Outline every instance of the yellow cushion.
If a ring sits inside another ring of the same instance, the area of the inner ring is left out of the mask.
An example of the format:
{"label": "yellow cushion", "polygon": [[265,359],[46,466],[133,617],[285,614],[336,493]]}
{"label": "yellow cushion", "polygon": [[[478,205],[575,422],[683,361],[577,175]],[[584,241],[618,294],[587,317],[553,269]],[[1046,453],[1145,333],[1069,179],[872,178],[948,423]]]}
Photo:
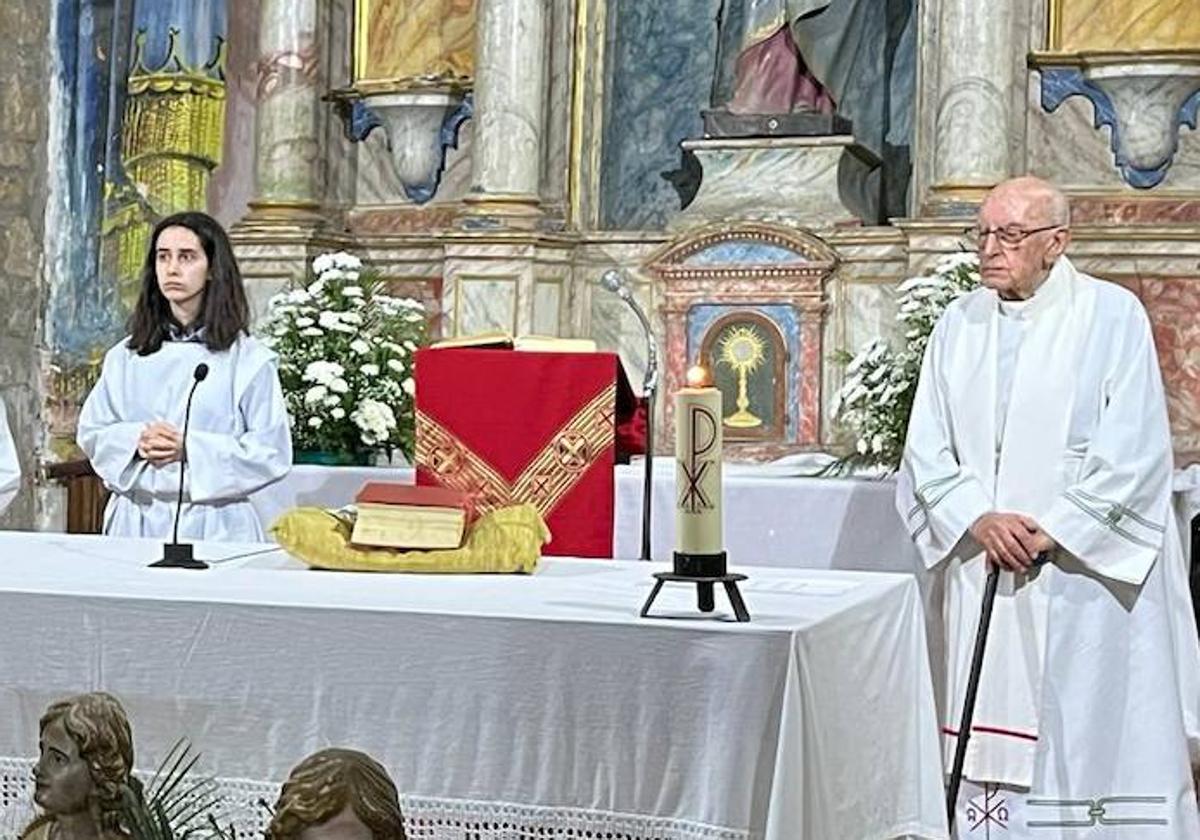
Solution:
{"label": "yellow cushion", "polygon": [[529,503],[494,510],[482,516],[470,527],[463,546],[453,550],[408,551],[353,546],[350,541],[352,522],[322,508],[306,507],[292,509],[278,518],[270,529],[277,542],[294,556],[315,568],[351,571],[443,573],[530,573],[536,569],[542,547],[550,538],[550,533],[536,508]]}

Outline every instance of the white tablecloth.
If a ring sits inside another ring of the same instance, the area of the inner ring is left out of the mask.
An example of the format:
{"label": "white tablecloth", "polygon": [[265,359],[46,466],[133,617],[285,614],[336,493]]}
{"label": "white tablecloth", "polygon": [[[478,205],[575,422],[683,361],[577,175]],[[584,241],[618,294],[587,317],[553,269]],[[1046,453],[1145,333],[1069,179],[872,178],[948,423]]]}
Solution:
{"label": "white tablecloth", "polygon": [[[274,799],[275,785],[302,756],[329,744],[355,746],[377,756],[393,774],[415,837],[535,840],[598,837],[712,840],[945,836],[937,729],[916,584],[911,576],[760,568],[743,587],[753,623],[640,619],[636,613],[651,584],[646,563],[551,559],[533,576],[391,576],[306,571],[269,546],[200,545],[200,557],[226,559],[207,572],[143,569],[161,550],[153,541],[0,532],[0,797],[27,782],[40,712],[54,697],[101,688],[121,696],[133,720],[140,767],[152,767],[176,738],[187,735],[204,754],[203,767],[240,798],[239,821],[245,828],[257,818],[255,798]],[[696,595],[690,587],[667,586],[655,611],[689,615]]]}
{"label": "white tablecloth", "polygon": [[[732,564],[909,572],[917,570],[919,560],[894,507],[895,480],[810,478],[791,474],[779,466],[725,464],[724,517],[725,546]],[[412,468],[338,468],[298,465],[286,478],[251,498],[265,525],[290,507],[298,505],[333,507],[349,504],[365,480],[413,482]],[[640,556],[643,472],[640,464],[616,466],[614,554],[621,559]],[[674,546],[674,461],[662,457],[655,461],[651,551],[655,559],[669,560]],[[1200,512],[1200,464],[1174,473],[1174,504],[1186,551],[1190,543],[1190,520]]]}
{"label": "white tablecloth", "polygon": [[[833,568],[912,572],[917,561],[915,552],[893,507],[894,482],[864,479],[821,479],[786,476],[757,465],[725,465],[724,500],[725,543],[732,564],[815,568]],[[412,468],[364,467],[325,467],[297,464],[287,477],[251,497],[265,527],[290,507],[302,505],[337,507],[351,503],[358,489],[368,480],[413,482]],[[642,469],[639,464],[615,467],[614,556],[633,560],[640,555]],[[657,458],[655,468],[652,550],[655,559],[669,561],[674,545],[674,461]]]}

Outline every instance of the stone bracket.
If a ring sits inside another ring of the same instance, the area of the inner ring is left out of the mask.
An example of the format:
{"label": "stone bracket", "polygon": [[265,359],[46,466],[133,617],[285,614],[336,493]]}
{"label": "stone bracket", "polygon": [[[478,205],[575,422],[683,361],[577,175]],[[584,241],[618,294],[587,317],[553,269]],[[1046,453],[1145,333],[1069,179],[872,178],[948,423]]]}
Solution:
{"label": "stone bracket", "polygon": [[1114,163],[1126,183],[1138,189],[1150,189],[1161,183],[1170,167],[1178,148],[1180,124],[1195,130],[1200,109],[1200,67],[1189,61],[1151,61],[1151,57],[1133,56],[1092,58],[1086,54],[1073,61],[1058,57],[1039,58],[1035,54],[1030,63],[1041,70],[1041,105],[1047,113],[1052,113],[1067,99],[1076,95],[1086,97],[1094,107],[1094,128],[1110,127]]}
{"label": "stone bracket", "polygon": [[407,198],[419,206],[429,202],[437,192],[445,166],[447,150],[458,148],[460,130],[463,123],[474,116],[473,93],[467,92],[457,104],[446,110],[439,123],[434,123],[435,128],[427,147],[422,149],[407,148],[409,144],[420,145],[421,135],[410,130],[405,130],[402,137],[393,135],[402,133],[399,128],[393,129],[391,121],[376,108],[361,98],[339,101],[338,112],[343,121],[346,135],[352,142],[362,142],[378,127],[385,131],[395,170]]}

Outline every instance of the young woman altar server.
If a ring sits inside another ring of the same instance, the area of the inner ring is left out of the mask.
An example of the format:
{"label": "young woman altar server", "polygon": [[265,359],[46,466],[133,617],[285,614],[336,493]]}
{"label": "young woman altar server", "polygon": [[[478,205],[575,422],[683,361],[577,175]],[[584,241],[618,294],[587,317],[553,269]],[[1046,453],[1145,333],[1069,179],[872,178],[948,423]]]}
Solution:
{"label": "young woman altar server", "polygon": [[[107,352],[99,379],[83,406],[77,435],[79,443],[112,493],[105,512],[104,534],[170,539],[180,483],[185,408],[191,387],[196,384],[187,433],[180,540],[261,541],[264,532],[247,495],[284,476],[290,468],[292,453],[288,419],[273,354],[248,335],[249,310],[241,276],[225,232],[217,222],[203,213],[189,212],[167,217],[155,227],[142,273],[141,292],[130,322],[130,335]],[[197,367],[207,365],[207,376],[197,383]]]}

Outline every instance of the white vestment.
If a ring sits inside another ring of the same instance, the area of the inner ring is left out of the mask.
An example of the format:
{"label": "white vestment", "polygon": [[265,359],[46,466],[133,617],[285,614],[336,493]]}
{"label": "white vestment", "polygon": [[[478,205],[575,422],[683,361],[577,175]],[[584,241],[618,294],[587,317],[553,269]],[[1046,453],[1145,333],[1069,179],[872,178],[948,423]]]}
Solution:
{"label": "white vestment", "polygon": [[[1166,825],[1110,826],[1096,838],[1200,838],[1188,759],[1200,756],[1200,646],[1188,596],[1183,552],[1171,511],[1172,452],[1163,391],[1148,318],[1135,296],[1120,287],[1083,275],[1062,257],[1029,303],[1002,315],[996,292],[981,288],[950,304],[930,338],[913,407],[896,502],[928,567],[945,562],[948,665],[944,717],[946,767],[953,755],[984,588],[987,563],[967,528],[984,512],[1021,512],[1033,518],[1060,546],[1052,561],[1025,577],[1001,572],[965,767],[966,779],[1029,788],[1028,824],[1079,819],[1079,806],[1055,805],[1066,800],[1095,803],[1108,797],[1152,797],[1148,809]],[[1075,838],[1080,830],[1041,824],[1028,836]],[[1004,375],[1001,347],[1015,348],[1010,377]],[[1018,332],[1000,326],[1003,316],[1027,320]],[[1011,381],[1011,393],[998,394],[1000,377]],[[1130,816],[1117,805],[1108,816]],[[996,415],[1007,401],[1003,423]]]}
{"label": "white vestment", "polygon": [[19,490],[21,478],[20,464],[8,423],[6,410],[3,400],[0,400],[0,514],[6,510]]}
{"label": "white vestment", "polygon": [[180,540],[257,541],[263,538],[262,527],[247,495],[283,477],[290,469],[292,454],[288,417],[272,353],[250,337],[243,336],[226,352],[212,352],[200,341],[166,341],[158,352],[140,357],[122,341],[107,352],[100,378],[84,404],[79,421],[77,440],[112,493],[105,512],[105,534],[170,539],[179,487],[180,463],[157,467],[139,457],[136,444],[144,427],[152,421],[166,421],[183,431],[185,406],[197,364],[208,364],[208,376],[195,389],[186,441],[187,461],[179,532]]}

